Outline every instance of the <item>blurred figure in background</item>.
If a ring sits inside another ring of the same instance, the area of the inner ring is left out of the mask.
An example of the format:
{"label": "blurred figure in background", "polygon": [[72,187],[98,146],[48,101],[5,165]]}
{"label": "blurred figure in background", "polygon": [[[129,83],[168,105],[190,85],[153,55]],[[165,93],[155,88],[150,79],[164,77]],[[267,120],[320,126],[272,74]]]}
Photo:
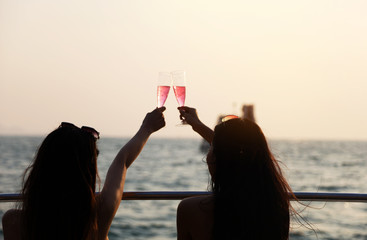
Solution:
{"label": "blurred figure in background", "polygon": [[256,122],[256,120],[254,114],[254,105],[250,104],[252,105],[245,105],[247,104],[243,105],[242,110],[243,114],[242,118],[245,119],[252,120],[250,121]]}

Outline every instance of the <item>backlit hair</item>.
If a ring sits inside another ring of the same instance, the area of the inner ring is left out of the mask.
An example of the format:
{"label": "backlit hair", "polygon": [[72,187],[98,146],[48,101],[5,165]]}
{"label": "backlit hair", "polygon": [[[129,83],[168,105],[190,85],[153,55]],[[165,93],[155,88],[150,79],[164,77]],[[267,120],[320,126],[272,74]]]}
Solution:
{"label": "backlit hair", "polygon": [[23,239],[97,239],[97,218],[95,192],[96,182],[98,178],[97,165],[97,152],[96,141],[90,133],[76,128],[58,128],[52,132],[45,138],[38,151],[32,164],[26,171],[24,176],[22,193],[23,199],[21,207],[22,213],[22,225]]}
{"label": "backlit hair", "polygon": [[217,125],[214,132],[214,137],[212,145],[215,165],[215,169],[212,181],[212,189],[214,196],[214,227],[213,229],[214,239],[224,239],[229,240],[236,239],[247,239],[264,240],[272,239],[283,240],[288,239],[290,219],[290,201],[288,193],[292,191],[283,175],[278,163],[270,151],[267,142],[263,133],[258,125],[252,121],[245,119],[232,119]]}

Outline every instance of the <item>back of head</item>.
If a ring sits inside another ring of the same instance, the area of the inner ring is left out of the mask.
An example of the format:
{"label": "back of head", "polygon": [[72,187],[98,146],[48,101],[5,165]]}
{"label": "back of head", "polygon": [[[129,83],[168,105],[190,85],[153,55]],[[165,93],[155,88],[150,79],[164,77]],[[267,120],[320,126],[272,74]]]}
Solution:
{"label": "back of head", "polygon": [[23,187],[23,194],[24,198],[22,208],[23,215],[24,239],[88,239],[96,228],[95,192],[96,178],[98,177],[96,161],[97,155],[96,143],[93,137],[88,133],[78,128],[58,128],[47,136],[40,147],[32,165],[27,170],[25,174],[25,179]]}
{"label": "back of head", "polygon": [[271,153],[264,135],[258,125],[252,121],[245,119],[232,119],[216,126],[214,133],[213,146],[213,153],[215,165],[215,170],[212,182],[212,186],[215,199],[215,220],[214,233],[215,239],[288,239],[289,227],[289,201],[288,192],[290,188],[283,176],[277,162]]}

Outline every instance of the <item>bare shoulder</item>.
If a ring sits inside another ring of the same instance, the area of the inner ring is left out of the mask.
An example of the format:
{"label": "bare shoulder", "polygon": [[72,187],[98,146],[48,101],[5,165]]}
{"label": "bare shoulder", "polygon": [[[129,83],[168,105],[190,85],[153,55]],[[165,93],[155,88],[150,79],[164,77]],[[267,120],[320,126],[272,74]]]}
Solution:
{"label": "bare shoulder", "polygon": [[179,207],[182,206],[197,206],[201,204],[211,204],[213,201],[213,197],[211,196],[207,196],[205,195],[203,196],[189,197],[184,199],[180,202]]}
{"label": "bare shoulder", "polygon": [[19,223],[21,214],[21,211],[16,209],[10,209],[4,214],[2,219],[3,225],[5,224],[9,224],[11,225],[17,223]]}
{"label": "bare shoulder", "polygon": [[214,204],[212,196],[200,196],[196,197],[192,197],[186,198],[181,201],[178,206],[178,213],[183,213],[186,215],[210,214],[212,212]]}
{"label": "bare shoulder", "polygon": [[181,201],[177,209],[177,232],[179,240],[194,239],[194,240],[198,239],[203,240],[211,239],[212,233],[213,219],[214,211],[214,201],[212,196],[199,196],[197,197],[193,197],[187,198]]}
{"label": "bare shoulder", "polygon": [[3,215],[2,222],[4,235],[4,239],[8,240],[15,239],[20,239],[20,225],[21,211],[16,209],[10,209]]}

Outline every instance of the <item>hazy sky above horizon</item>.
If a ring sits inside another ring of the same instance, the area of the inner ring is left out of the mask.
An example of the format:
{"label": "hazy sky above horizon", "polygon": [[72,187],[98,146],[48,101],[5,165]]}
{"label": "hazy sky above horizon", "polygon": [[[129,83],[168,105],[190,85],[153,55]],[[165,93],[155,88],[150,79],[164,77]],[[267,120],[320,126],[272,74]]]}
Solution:
{"label": "hazy sky above horizon", "polygon": [[[269,138],[302,139],[332,139],[367,140],[367,0],[299,1],[288,0],[280,1],[193,1],[158,0],[152,1],[92,1],[0,0],[0,135],[18,134],[47,134],[63,121],[96,127],[103,136],[132,136],[139,127],[146,113],[156,108],[156,87],[158,72],[184,69],[187,73],[187,90],[186,105],[196,107],[202,121],[213,127],[219,114],[240,114],[242,104],[254,103],[256,120]],[[176,100],[171,90],[166,105],[166,127],[153,136],[160,137],[189,137],[196,136],[189,127],[176,127],[179,122]]]}

